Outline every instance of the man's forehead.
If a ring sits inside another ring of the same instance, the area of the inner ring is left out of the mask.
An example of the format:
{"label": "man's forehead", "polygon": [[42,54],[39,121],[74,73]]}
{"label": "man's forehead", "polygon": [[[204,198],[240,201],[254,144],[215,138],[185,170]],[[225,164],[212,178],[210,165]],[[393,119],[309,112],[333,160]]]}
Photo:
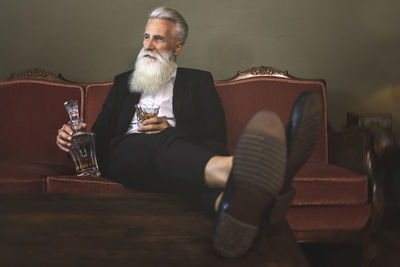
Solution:
{"label": "man's forehead", "polygon": [[156,19],[151,19],[146,26],[145,31],[145,33],[152,34],[165,35],[172,34],[175,29],[176,25],[172,22],[168,20],[160,19],[154,18]]}

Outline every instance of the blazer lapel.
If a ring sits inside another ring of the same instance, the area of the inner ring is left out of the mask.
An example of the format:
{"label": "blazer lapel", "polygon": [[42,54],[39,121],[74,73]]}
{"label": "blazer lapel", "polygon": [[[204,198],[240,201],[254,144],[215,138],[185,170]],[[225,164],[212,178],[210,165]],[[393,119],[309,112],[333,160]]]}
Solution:
{"label": "blazer lapel", "polygon": [[120,114],[119,123],[118,122],[119,127],[118,131],[120,135],[124,134],[130,123],[131,122],[135,112],[135,105],[139,102],[141,95],[142,94],[136,93],[130,93],[130,94],[123,98]]}
{"label": "blazer lapel", "polygon": [[177,68],[176,78],[175,79],[173,93],[173,110],[176,122],[178,125],[178,121],[179,121],[182,108],[183,101],[185,90],[185,83],[183,75],[182,70],[181,68]]}

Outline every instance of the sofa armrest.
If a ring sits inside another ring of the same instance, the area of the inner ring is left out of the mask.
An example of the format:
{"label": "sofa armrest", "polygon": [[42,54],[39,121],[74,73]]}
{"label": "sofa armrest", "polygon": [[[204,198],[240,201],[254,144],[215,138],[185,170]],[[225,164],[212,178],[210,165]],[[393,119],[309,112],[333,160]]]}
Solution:
{"label": "sofa armrest", "polygon": [[329,163],[349,169],[355,172],[367,175],[373,173],[374,165],[374,156],[372,142],[372,137],[366,129],[360,128],[347,128],[339,131],[329,130],[328,133],[328,153]]}
{"label": "sofa armrest", "polygon": [[376,157],[378,158],[382,158],[383,156],[392,152],[394,148],[395,144],[395,139],[393,135],[389,130],[377,127],[369,127],[367,128],[361,128],[364,130],[371,136],[372,141],[373,151]]}
{"label": "sofa armrest", "polygon": [[360,127],[354,127],[352,128],[348,128],[338,131],[328,130],[328,143],[329,163],[343,167],[352,170],[352,171],[366,175],[368,179],[369,200],[372,206],[371,217],[368,227],[366,227],[365,231],[375,233],[383,216],[384,200],[382,176],[377,175],[375,167],[375,158],[381,154],[376,154],[377,142],[383,138],[379,131],[372,131],[368,129]]}
{"label": "sofa armrest", "polygon": [[392,133],[385,129],[376,127],[354,127],[348,128],[339,131],[329,130],[328,134],[329,142],[328,140],[329,162],[336,165],[350,169],[359,173],[367,174],[374,170],[374,161],[392,152],[395,146],[395,139]]}

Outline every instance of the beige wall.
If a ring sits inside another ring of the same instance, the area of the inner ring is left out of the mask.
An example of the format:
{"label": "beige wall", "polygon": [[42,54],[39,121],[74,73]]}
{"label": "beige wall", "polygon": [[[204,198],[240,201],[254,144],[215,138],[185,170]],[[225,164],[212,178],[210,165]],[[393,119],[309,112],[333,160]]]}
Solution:
{"label": "beige wall", "polygon": [[186,18],[190,27],[189,39],[178,62],[182,66],[211,70],[216,80],[230,78],[238,71],[252,66],[269,65],[285,70],[295,76],[305,78],[324,78],[328,83],[328,117],[335,127],[340,127],[344,125],[346,111],[377,112],[393,113],[395,132],[400,131],[400,13],[400,0],[301,0],[205,0],[201,1],[183,0],[158,1],[150,0],[1,0],[0,5],[0,80],[7,78],[11,73],[34,67],[41,67],[63,75],[70,80],[96,82],[112,80],[114,75],[130,68],[140,47],[146,15],[152,8],[163,5],[178,9]]}

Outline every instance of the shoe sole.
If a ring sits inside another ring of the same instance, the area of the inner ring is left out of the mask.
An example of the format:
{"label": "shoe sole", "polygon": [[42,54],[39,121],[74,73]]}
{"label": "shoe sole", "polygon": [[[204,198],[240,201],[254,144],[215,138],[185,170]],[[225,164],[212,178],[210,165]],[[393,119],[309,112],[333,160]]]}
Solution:
{"label": "shoe sole", "polygon": [[[236,188],[235,197],[221,219],[216,227],[214,239],[214,248],[222,256],[231,258],[243,256],[248,250],[256,237],[259,227],[261,216],[264,210],[281,189],[283,183],[286,167],[286,151],[285,130],[279,117],[275,113],[266,111],[259,111],[249,122],[240,138],[234,154],[234,161],[232,170],[234,187]],[[233,212],[237,206],[242,206],[246,204],[248,207],[243,213]],[[248,218],[254,218],[249,223]]]}
{"label": "shoe sole", "polygon": [[291,136],[287,136],[288,144],[287,176],[290,180],[295,176],[297,172],[307,160],[312,153],[320,133],[322,110],[320,95],[315,92],[304,92],[296,100],[292,113],[291,118],[294,118],[293,114],[296,113],[300,114],[295,125],[292,120],[289,126],[288,133],[291,133]]}

